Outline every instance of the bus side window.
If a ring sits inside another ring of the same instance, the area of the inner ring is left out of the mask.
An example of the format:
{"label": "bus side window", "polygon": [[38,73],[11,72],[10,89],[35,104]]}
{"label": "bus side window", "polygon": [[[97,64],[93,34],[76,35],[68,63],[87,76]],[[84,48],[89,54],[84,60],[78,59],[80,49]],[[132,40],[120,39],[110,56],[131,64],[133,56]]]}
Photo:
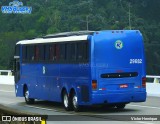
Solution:
{"label": "bus side window", "polygon": [[66,51],[65,53],[66,49],[65,51],[66,47],[65,48],[66,44],[64,43],[59,45],[60,53],[60,61],[65,61],[66,57]]}
{"label": "bus side window", "polygon": [[44,46],[42,45],[36,45],[35,48],[35,60],[38,61],[43,61],[44,59]]}
{"label": "bus side window", "polygon": [[71,44],[69,42],[66,46],[66,58],[68,62],[70,62],[71,54]]}
{"label": "bus side window", "polygon": [[46,46],[42,45],[39,45],[39,61],[44,61],[44,47]]}
{"label": "bus side window", "polygon": [[55,51],[55,44],[51,44],[49,47],[49,57],[50,59],[48,60],[55,61],[55,55],[54,57]]}
{"label": "bus side window", "polygon": [[77,43],[77,57],[76,58],[78,62],[82,61],[84,58],[84,43],[80,42],[81,43]]}
{"label": "bus side window", "polygon": [[55,47],[54,51],[55,49],[54,57],[56,61],[59,61],[60,59],[60,46],[61,45],[57,44],[56,43]]}
{"label": "bus side window", "polygon": [[68,62],[70,63],[75,62],[76,56],[76,44],[74,43],[68,43],[66,46],[66,57]]}
{"label": "bus side window", "polygon": [[27,59],[27,46],[22,46],[22,60],[24,63]]}
{"label": "bus side window", "polygon": [[28,45],[27,48],[27,61],[34,61],[35,57],[34,59],[34,46],[32,45]]}
{"label": "bus side window", "polygon": [[20,44],[16,45],[15,50],[15,56],[20,56],[20,45],[18,45]]}
{"label": "bus side window", "polygon": [[77,62],[87,62],[88,61],[89,53],[88,46],[88,42],[86,42],[82,41],[82,42],[77,43],[77,54],[76,58]]}
{"label": "bus side window", "polygon": [[84,50],[84,57],[85,61],[88,61],[89,59],[89,43],[87,43],[89,42],[85,43]]}
{"label": "bus side window", "polygon": [[28,62],[30,57],[29,54],[29,46],[26,46],[26,59]]}
{"label": "bus side window", "polygon": [[35,47],[35,56],[34,54],[35,61],[38,61],[39,59],[39,46],[37,44]]}
{"label": "bus side window", "polygon": [[46,45],[45,46],[45,61],[49,61],[50,59],[50,45],[48,44]]}

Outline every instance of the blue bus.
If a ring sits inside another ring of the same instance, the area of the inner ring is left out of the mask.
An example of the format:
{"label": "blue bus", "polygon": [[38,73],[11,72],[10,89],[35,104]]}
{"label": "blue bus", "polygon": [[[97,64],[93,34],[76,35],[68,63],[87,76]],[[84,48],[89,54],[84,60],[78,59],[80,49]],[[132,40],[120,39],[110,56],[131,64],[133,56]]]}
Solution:
{"label": "blue bus", "polygon": [[90,31],[68,32],[49,35],[43,37],[30,40],[25,40],[17,42],[14,55],[15,65],[14,69],[15,75],[15,89],[17,97],[24,97],[27,104],[33,104],[36,99],[59,102],[62,102],[66,110],[72,110],[79,111],[82,106],[97,105],[112,105],[110,106],[120,109],[124,109],[125,105],[131,102],[144,102],[146,99],[146,77],[145,60],[143,38],[139,30],[107,30],[105,31]]}

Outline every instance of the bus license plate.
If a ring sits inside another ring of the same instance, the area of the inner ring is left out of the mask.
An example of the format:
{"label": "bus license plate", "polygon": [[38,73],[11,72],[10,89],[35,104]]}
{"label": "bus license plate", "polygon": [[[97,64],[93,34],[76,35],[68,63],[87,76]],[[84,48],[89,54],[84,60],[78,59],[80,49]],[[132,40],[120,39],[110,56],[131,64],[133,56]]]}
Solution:
{"label": "bus license plate", "polygon": [[122,84],[121,83],[120,88],[128,88],[128,85],[126,84]]}

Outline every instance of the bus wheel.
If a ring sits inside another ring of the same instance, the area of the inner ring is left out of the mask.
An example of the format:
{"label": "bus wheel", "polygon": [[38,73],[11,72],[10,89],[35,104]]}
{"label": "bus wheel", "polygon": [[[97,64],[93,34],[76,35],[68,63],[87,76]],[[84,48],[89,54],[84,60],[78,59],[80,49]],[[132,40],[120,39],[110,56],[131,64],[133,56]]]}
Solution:
{"label": "bus wheel", "polygon": [[71,101],[69,97],[68,96],[67,92],[65,90],[63,93],[63,104],[66,111],[70,111],[72,107],[71,105]]}
{"label": "bus wheel", "polygon": [[115,106],[117,107],[115,108],[120,109],[124,109],[126,105],[127,104],[119,104]]}
{"label": "bus wheel", "polygon": [[72,99],[72,103],[74,111],[78,112],[79,111],[81,110],[81,106],[79,105],[78,104],[78,98],[75,92],[74,91]]}
{"label": "bus wheel", "polygon": [[28,104],[33,104],[34,103],[34,99],[30,98],[29,97],[29,92],[27,88],[26,87],[24,95],[25,99],[25,102]]}

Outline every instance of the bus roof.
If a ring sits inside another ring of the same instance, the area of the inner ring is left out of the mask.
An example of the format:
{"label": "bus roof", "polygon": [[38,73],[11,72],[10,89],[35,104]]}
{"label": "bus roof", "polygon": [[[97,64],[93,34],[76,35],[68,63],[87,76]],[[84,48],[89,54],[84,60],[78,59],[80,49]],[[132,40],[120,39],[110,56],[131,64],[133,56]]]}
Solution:
{"label": "bus roof", "polygon": [[91,35],[96,31],[75,31],[71,32],[66,32],[60,33],[50,34],[43,37],[44,38],[52,38],[63,37],[74,36],[87,35]]}
{"label": "bus roof", "polygon": [[46,43],[61,42],[76,41],[80,41],[87,40],[88,36],[89,35],[82,35],[80,36],[75,36],[63,37],[49,38],[45,39],[47,38],[38,38],[31,40],[25,40],[17,42],[17,44],[35,44]]}
{"label": "bus roof", "polygon": [[67,32],[52,34],[47,35],[43,37],[29,40],[25,40],[17,42],[17,44],[37,44],[46,43],[61,42],[76,41],[74,42],[78,41],[82,41],[85,40],[83,41],[87,40],[89,35],[94,35],[95,32],[99,34],[101,32],[111,32],[113,34],[125,33],[130,32],[137,32],[137,33],[140,31],[136,30],[106,30],[102,31],[79,31],[71,32]]}

